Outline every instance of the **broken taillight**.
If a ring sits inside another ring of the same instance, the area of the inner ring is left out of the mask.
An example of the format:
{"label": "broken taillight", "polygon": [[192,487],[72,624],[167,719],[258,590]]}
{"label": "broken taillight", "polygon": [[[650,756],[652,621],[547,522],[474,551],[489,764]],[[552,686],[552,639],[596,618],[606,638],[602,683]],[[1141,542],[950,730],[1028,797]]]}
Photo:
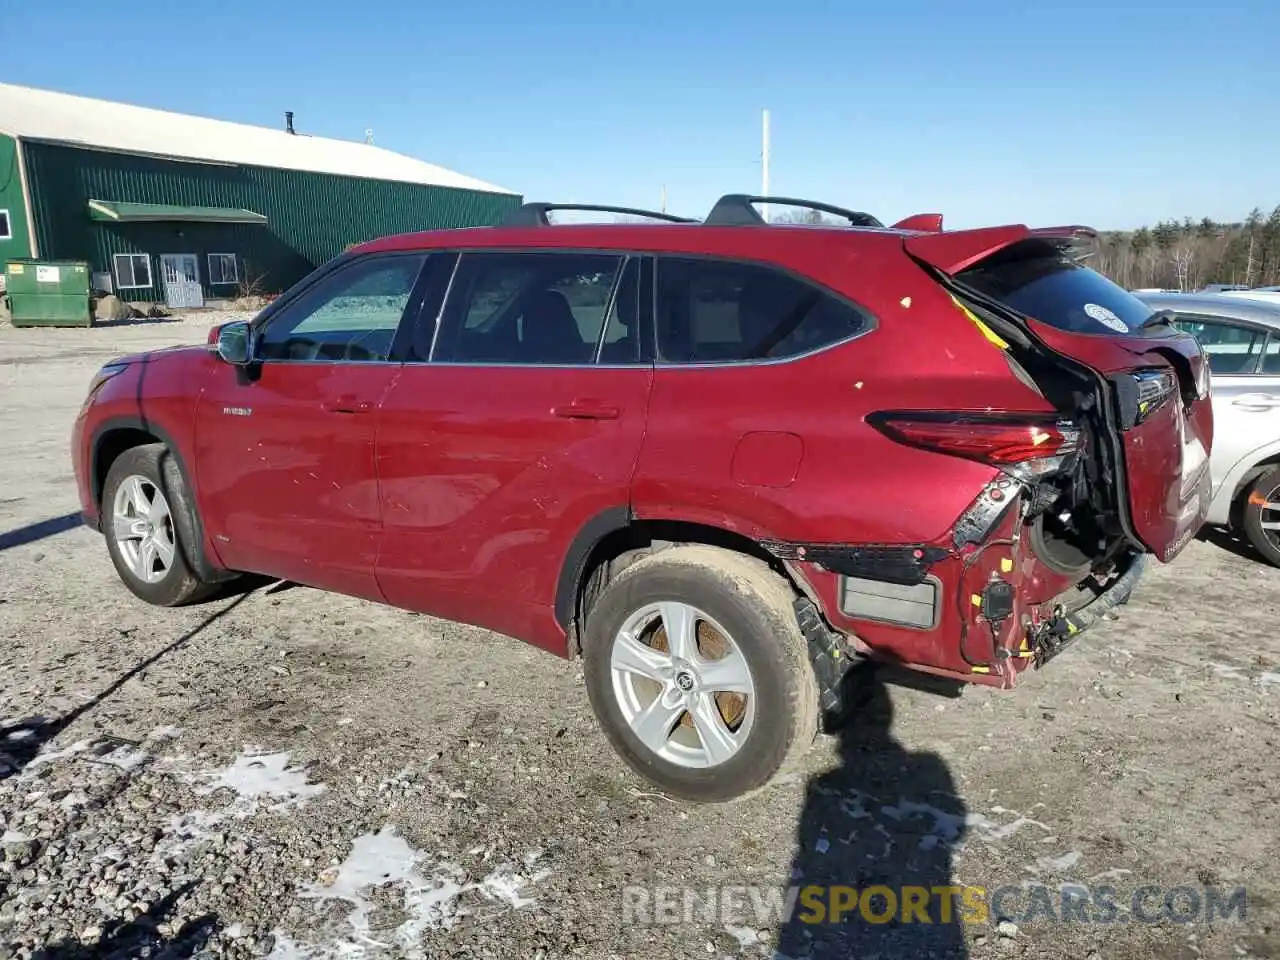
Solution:
{"label": "broken taillight", "polygon": [[874,427],[895,441],[935,452],[962,457],[1028,475],[1040,475],[1058,469],[1068,457],[1080,448],[1080,431],[1070,423],[1036,416],[1023,417],[977,415],[964,413],[896,413],[886,412],[868,418]]}

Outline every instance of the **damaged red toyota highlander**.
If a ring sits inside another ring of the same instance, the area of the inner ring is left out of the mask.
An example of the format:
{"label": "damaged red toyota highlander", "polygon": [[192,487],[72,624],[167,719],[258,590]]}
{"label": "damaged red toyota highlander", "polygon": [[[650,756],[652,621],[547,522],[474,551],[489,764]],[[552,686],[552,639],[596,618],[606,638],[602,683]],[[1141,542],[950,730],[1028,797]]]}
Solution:
{"label": "damaged red toyota highlander", "polygon": [[759,198],[730,194],[700,223],[649,213],[650,223],[552,225],[547,204],[528,204],[501,227],[426,232],[368,242],[322,267],[251,320],[215,329],[206,345],[121,358],[97,373],[75,427],[74,460],[86,521],[100,529],[124,585],[149,603],[173,606],[206,597],[237,572],[255,572],[489,628],[585,661],[588,694],[607,737],[631,766],[673,794],[706,802],[739,796],[766,783],[808,746],[850,663],[880,657],[924,672],[1009,688],[1024,669],[1044,663],[1102,612],[1129,598],[1147,553],[1169,562],[1196,532],[1206,512],[1212,430],[1209,370],[1195,340],[1080,261],[1081,228],[942,230],[939,217],[915,217],[887,229],[868,214],[788,199],[848,222],[848,226],[774,226],[759,215]]}

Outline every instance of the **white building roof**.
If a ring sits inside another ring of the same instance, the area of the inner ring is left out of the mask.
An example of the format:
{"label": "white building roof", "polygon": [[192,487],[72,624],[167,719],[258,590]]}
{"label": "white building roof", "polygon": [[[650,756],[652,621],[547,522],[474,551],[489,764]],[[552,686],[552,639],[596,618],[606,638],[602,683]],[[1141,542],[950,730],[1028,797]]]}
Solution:
{"label": "white building roof", "polygon": [[75,146],[169,157],[323,173],[508,194],[512,191],[366,143],[289,133],[284,130],[247,125],[8,84],[0,83],[0,132],[23,139],[50,141]]}

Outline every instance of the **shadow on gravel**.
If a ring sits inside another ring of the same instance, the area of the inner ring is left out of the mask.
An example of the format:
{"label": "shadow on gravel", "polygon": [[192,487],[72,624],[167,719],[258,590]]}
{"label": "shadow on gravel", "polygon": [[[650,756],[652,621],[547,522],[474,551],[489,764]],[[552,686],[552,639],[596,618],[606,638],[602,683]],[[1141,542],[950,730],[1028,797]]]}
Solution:
{"label": "shadow on gravel", "polygon": [[57,718],[34,717],[0,728],[0,780],[19,773],[38,755],[42,748],[77,719],[96,707],[122,687],[126,683],[167,655],[182,647],[250,596],[252,590],[242,590],[237,596],[166,646],[139,662],[88,701],[71,711]]}
{"label": "shadow on gravel", "polygon": [[1234,555],[1261,565],[1268,566],[1267,562],[1246,538],[1229,528],[1205,525],[1196,535],[1196,539],[1213,545]]}
{"label": "shadow on gravel", "polygon": [[77,512],[47,519],[8,531],[0,533],[0,551],[6,550],[53,536],[65,532],[82,524],[81,515]]}
{"label": "shadow on gravel", "polygon": [[960,895],[935,889],[953,887],[951,851],[963,836],[966,812],[945,762],[933,753],[910,753],[891,735],[892,707],[886,681],[899,675],[894,669],[868,665],[851,672],[844,687],[843,719],[835,733],[839,740],[840,766],[809,781],[800,821],[790,883],[799,892],[793,910],[780,931],[777,948],[779,959],[815,956],[845,957],[966,958],[965,928],[960,922]]}
{"label": "shadow on gravel", "polygon": [[31,956],[31,960],[125,960],[143,956],[158,960],[185,960],[201,952],[221,926],[218,916],[209,914],[187,920],[167,936],[160,934],[157,928],[162,924],[173,926],[178,901],[196,885],[196,881],[191,881],[154,903],[147,911],[130,922],[106,925],[97,938],[63,940],[38,949]]}
{"label": "shadow on gravel", "polygon": [[182,323],[184,318],[180,316],[170,316],[146,316],[132,317],[110,320],[95,320],[91,327],[95,329],[103,329],[136,326],[157,326],[174,323]]}

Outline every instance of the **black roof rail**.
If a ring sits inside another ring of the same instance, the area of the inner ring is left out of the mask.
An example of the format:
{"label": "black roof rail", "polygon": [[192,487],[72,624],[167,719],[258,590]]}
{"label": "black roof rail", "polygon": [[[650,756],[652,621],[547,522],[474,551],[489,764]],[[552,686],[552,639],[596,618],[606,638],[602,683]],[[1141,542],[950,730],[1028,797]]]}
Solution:
{"label": "black roof rail", "polygon": [[753,204],[762,203],[772,205],[800,207],[830,214],[848,220],[852,226],[873,227],[884,227],[878,219],[867,213],[850,210],[829,204],[792,197],[729,194],[721,197],[703,222],[705,225],[726,226],[752,226],[767,225],[767,222]]}
{"label": "black roof rail", "polygon": [[505,218],[502,222],[501,226],[545,226],[552,225],[547,213],[554,210],[570,210],[613,213],[638,216],[674,223],[695,223],[695,220],[665,213],[634,208],[605,205],[562,203],[532,202],[524,204]]}

